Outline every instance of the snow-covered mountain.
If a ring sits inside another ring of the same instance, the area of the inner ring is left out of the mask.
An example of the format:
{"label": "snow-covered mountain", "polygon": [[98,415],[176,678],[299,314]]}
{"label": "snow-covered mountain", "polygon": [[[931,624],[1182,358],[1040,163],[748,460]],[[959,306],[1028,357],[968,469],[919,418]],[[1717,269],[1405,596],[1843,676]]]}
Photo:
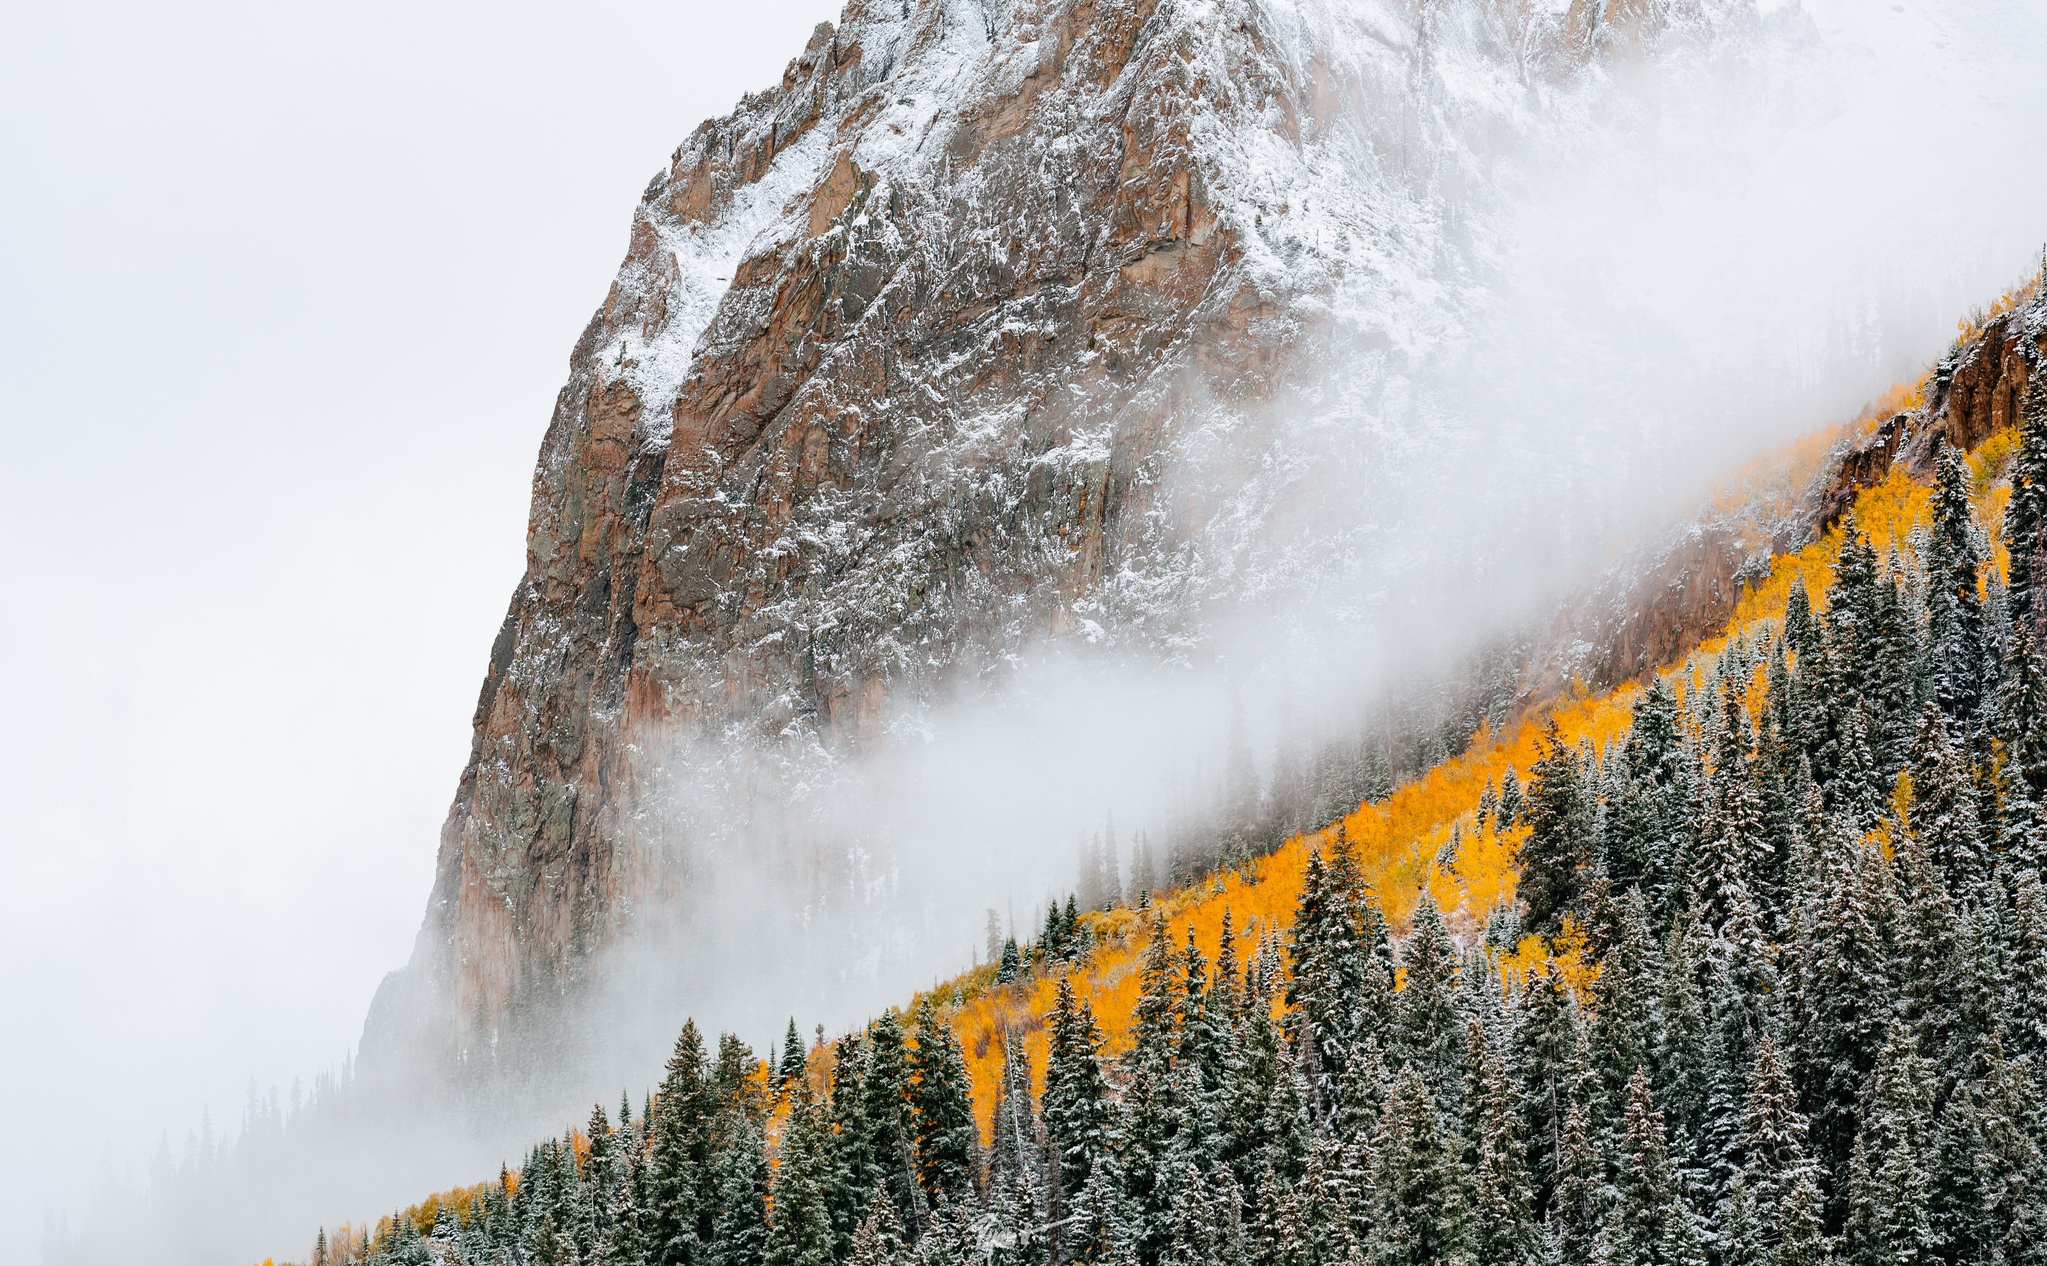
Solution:
{"label": "snow-covered mountain", "polygon": [[1107,648],[1149,663],[1201,662],[1247,608],[1290,628],[1377,618],[1395,533],[1415,532],[1415,508],[1459,493],[1440,456],[1474,437],[1415,404],[1416,377],[1483,318],[1500,243],[1486,230],[1491,207],[1514,194],[1517,155],[1595,135],[1612,83],[1651,65],[1761,47],[1768,26],[1750,4],[1508,0],[854,0],[837,25],[821,24],[779,84],[696,129],[647,187],[616,282],[575,348],[535,474],[526,568],[490,658],[470,758],[442,835],[436,884],[412,963],[378,997],[365,1059],[422,1032],[456,1058],[484,1050],[576,989],[592,959],[638,925],[688,923],[691,898],[754,899],[719,881],[720,849],[772,853],[789,877],[776,898],[802,905],[860,868],[791,824],[842,762],[921,729],[940,702],[996,683],[1047,644]]}

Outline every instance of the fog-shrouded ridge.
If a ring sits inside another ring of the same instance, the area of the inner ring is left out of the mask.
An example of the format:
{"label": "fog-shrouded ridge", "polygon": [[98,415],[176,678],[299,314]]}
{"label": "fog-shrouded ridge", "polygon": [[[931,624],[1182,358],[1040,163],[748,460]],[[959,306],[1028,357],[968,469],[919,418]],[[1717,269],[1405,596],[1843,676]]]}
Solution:
{"label": "fog-shrouded ridge", "polygon": [[[674,934],[620,947],[626,989],[607,1024],[666,979],[673,1002],[645,1009],[647,1046],[618,1065],[645,1067],[688,1011],[757,1040],[774,1036],[792,1010],[835,1031],[972,961],[990,908],[1021,937],[1076,883],[1080,845],[1113,824],[1126,874],[1135,836],[1211,858],[1230,849],[1233,728],[1247,737],[1260,782],[1326,743],[1444,728],[1453,742],[1514,691],[1496,664],[1562,598],[1695,512],[1735,465],[1822,424],[1851,417],[1891,383],[1917,377],[1951,341],[1957,319],[2038,268],[2041,176],[2013,158],[2046,152],[2018,50],[2043,48],[2038,19],[2003,21],[1990,8],[1869,14],[1787,6],[1759,16],[1754,30],[1717,30],[1487,118],[1439,117],[1410,152],[1382,153],[1374,128],[1356,130],[1353,171],[1399,169],[1405,231],[1431,233],[1440,286],[1408,288],[1429,304],[1404,310],[1371,278],[1336,283],[1304,361],[1325,368],[1262,407],[1195,403],[1160,501],[1198,506],[1170,632],[1129,626],[1155,576],[1130,571],[1107,579],[1080,634],[1045,644],[946,698],[896,707],[877,750],[851,757],[809,741],[766,752],[677,741],[664,771],[668,860],[696,890]],[[1516,146],[1476,160],[1474,134],[1505,123]]]}
{"label": "fog-shrouded ridge", "polygon": [[1420,764],[1511,703],[1522,638],[1561,600],[1692,514],[1733,466],[1861,405],[1939,358],[1961,317],[2038,267],[2047,218],[2046,16],[1995,5],[1814,3],[1727,14],[1661,46],[1549,84],[1461,39],[1453,5],[1404,89],[1409,123],[1396,133],[1367,118],[1318,142],[1316,179],[1286,219],[1259,225],[1276,262],[1314,257],[1327,224],[1313,209],[1364,187],[1428,272],[1389,281],[1365,271],[1338,276],[1314,302],[1301,374],[1260,405],[1196,398],[1160,482],[1179,557],[1170,604],[1141,566],[1107,578],[1075,634],[1036,647],[946,695],[906,702],[885,716],[880,742],[853,754],[801,732],[780,746],[675,738],[653,760],[660,792],[644,826],[644,862],[686,899],[635,913],[638,935],[613,946],[500,1052],[419,1055],[436,1080],[361,1085],[184,1179],[167,1175],[127,1228],[159,1244],[167,1224],[224,1253],[299,1252],[317,1223],[374,1214],[439,1184],[480,1179],[540,1130],[558,1129],[627,1088],[636,1102],[686,1013],[766,1048],[790,1018],[836,1032],[975,960],[989,912],[1020,937],[1076,883],[1082,841],[1114,839],[1125,878],[1140,835],[1160,860],[1201,864],[1269,842],[1275,775],[1367,737]]}

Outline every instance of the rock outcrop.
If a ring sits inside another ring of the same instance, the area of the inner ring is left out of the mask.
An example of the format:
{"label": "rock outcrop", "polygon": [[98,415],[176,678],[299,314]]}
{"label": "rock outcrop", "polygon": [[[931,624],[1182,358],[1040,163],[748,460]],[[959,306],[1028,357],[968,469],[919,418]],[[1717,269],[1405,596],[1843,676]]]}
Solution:
{"label": "rock outcrop", "polygon": [[[1304,376],[1332,310],[1349,313],[1345,355],[1410,362],[1454,319],[1459,224],[1444,198],[1489,161],[1535,82],[1595,55],[1605,39],[1634,49],[1653,26],[1651,6],[1505,4],[1341,6],[1243,0],[853,0],[838,25],[820,25],[778,85],[696,130],[645,190],[616,282],[575,347],[534,476],[527,565],[490,656],[468,764],[442,834],[434,891],[412,963],[381,994],[366,1043],[436,1024],[457,1051],[487,1041],[526,997],[566,990],[590,955],[686,892],[696,863],[686,824],[649,809],[677,745],[759,743],[833,754],[875,745],[906,701],[994,675],[1035,639],[1069,637],[1171,646],[1200,594],[1259,579],[1202,534],[1218,516],[1256,517],[1238,490],[1173,479],[1174,464],[1220,447],[1255,452],[1263,403]],[[1276,479],[1258,491],[1268,509],[1288,494]]]}

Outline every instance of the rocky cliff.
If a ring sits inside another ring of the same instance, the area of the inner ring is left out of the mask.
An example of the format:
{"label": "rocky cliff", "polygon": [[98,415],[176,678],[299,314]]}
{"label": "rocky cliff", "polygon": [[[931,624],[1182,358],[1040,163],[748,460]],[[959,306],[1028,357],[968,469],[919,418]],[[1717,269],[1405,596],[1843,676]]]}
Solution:
{"label": "rocky cliff", "polygon": [[[1333,5],[1280,0],[854,0],[837,25],[820,25],[778,85],[698,128],[645,190],[616,282],[575,347],[535,472],[526,566],[493,649],[414,962],[380,994],[365,1051],[397,1032],[435,1026],[457,1050],[488,1040],[525,999],[568,989],[591,954],[688,891],[704,860],[685,815],[654,810],[673,754],[750,743],[830,757],[874,746],[915,701],[998,676],[1028,645],[1062,637],[1184,654],[1202,602],[1258,592],[1327,560],[1258,556],[1242,544],[1301,488],[1305,463],[1271,449],[1271,401],[1315,388],[1324,357],[1411,364],[1453,323],[1472,255],[1462,196],[1529,121],[1530,102],[1585,62],[1706,20],[1695,6],[1490,1]],[[1391,472],[1414,437],[1391,428],[1377,459]]]}

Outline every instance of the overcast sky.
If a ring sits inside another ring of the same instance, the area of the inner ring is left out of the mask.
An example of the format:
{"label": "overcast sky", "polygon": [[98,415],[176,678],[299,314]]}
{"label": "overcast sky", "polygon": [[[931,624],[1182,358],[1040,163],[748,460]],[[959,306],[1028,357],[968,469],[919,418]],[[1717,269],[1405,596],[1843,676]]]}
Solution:
{"label": "overcast sky", "polygon": [[521,566],[529,473],[574,338],[606,292],[640,190],[697,122],[776,80],[833,0],[505,3],[263,4],[202,0],[175,6],[94,2],[0,5],[0,210],[0,650],[7,672],[0,731],[0,1131],[0,1221],[24,1247],[51,1200],[67,1200],[108,1166],[139,1165],[164,1131],[177,1149],[208,1103],[216,1126],[234,1124],[249,1077],[282,1085],[336,1065],[354,1042],[375,984],[410,953],[489,645]]}

